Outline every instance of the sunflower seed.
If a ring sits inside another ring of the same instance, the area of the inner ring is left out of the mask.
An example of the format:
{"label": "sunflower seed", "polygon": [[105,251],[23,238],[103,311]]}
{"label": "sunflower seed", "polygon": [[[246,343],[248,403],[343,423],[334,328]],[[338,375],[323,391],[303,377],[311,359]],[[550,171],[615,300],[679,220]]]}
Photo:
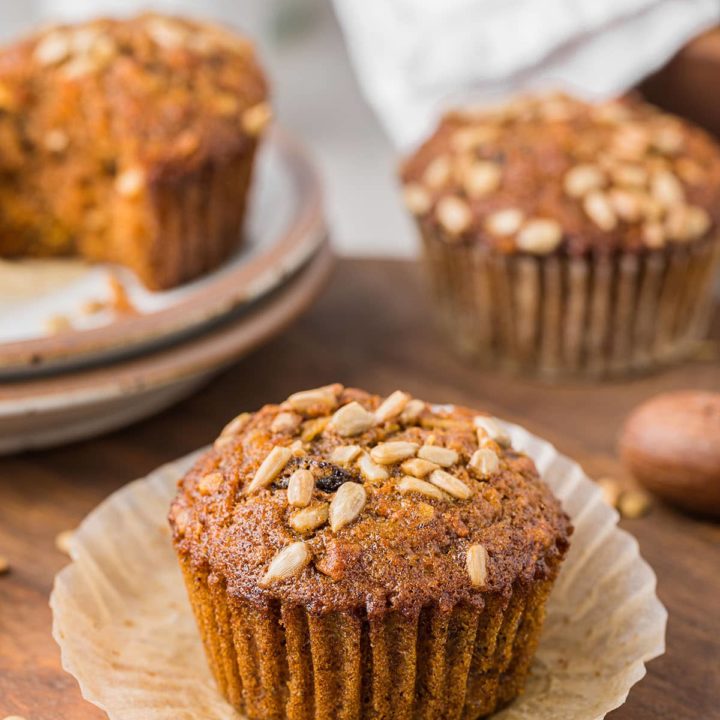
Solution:
{"label": "sunflower seed", "polygon": [[333,532],[336,532],[356,519],[366,504],[367,496],[366,490],[362,485],[352,482],[347,482],[340,486],[335,495],[330,505],[329,513],[330,525]]}
{"label": "sunflower seed", "polygon": [[320,409],[325,412],[329,412],[335,409],[338,403],[337,394],[332,386],[322,387],[298,392],[291,395],[287,401],[292,408],[301,413],[306,413]]}
{"label": "sunflower seed", "polygon": [[306,469],[297,469],[289,478],[287,490],[287,500],[290,505],[296,507],[305,507],[310,503],[315,483],[312,473]]}
{"label": "sunflower seed", "polygon": [[422,215],[428,212],[432,205],[432,199],[430,194],[423,186],[418,183],[409,183],[403,186],[403,199],[406,207],[415,215]]}
{"label": "sunflower seed", "polygon": [[375,463],[367,453],[362,453],[357,463],[359,469],[364,479],[371,482],[379,482],[387,479],[389,476],[388,472],[382,466]]}
{"label": "sunflower seed", "polygon": [[608,193],[608,198],[613,209],[619,218],[624,221],[631,223],[639,221],[642,217],[643,213],[643,205],[637,193],[619,188],[612,188]]}
{"label": "sunflower seed", "polygon": [[410,401],[410,396],[406,393],[397,389],[387,397],[375,411],[375,420],[379,423],[383,423],[401,414],[404,409]]}
{"label": "sunflower seed", "polygon": [[684,136],[682,130],[676,125],[667,124],[663,125],[656,129],[652,136],[651,141],[653,146],[662,153],[668,155],[674,155],[680,151],[684,144]]}
{"label": "sunflower seed", "polygon": [[467,195],[472,198],[478,198],[483,197],[496,191],[500,187],[502,174],[500,166],[495,163],[487,161],[476,161],[463,168],[461,175],[463,187]]}
{"label": "sunflower seed", "polygon": [[617,217],[607,195],[599,191],[591,191],[584,199],[583,204],[583,208],[588,217],[602,230],[608,232],[616,228],[617,224]]}
{"label": "sunflower seed", "polygon": [[372,448],[370,452],[372,460],[382,465],[392,464],[416,455],[419,446],[415,443],[404,441],[393,441],[391,442],[381,443]]}
{"label": "sunflower seed", "polygon": [[145,174],[142,168],[136,167],[132,167],[124,170],[116,177],[114,185],[115,189],[119,195],[128,198],[134,198],[139,196],[145,186]]}
{"label": "sunflower seed", "polygon": [[450,159],[446,156],[439,156],[432,160],[425,169],[423,173],[423,181],[426,186],[432,189],[440,189],[449,181],[451,173]]}
{"label": "sunflower seed", "polygon": [[470,226],[472,219],[472,214],[469,206],[463,199],[453,196],[447,196],[440,199],[436,206],[436,213],[438,221],[447,233],[454,236],[459,235],[466,231]]}
{"label": "sunflower seed", "polygon": [[471,489],[462,481],[445,471],[439,469],[432,472],[429,477],[431,483],[456,498],[466,500],[472,495]]}
{"label": "sunflower seed", "polygon": [[270,428],[273,433],[285,433],[294,434],[300,426],[302,422],[302,418],[299,414],[292,412],[280,412],[273,420]]}
{"label": "sunflower seed", "polygon": [[67,34],[61,31],[55,31],[49,33],[38,42],[33,52],[33,57],[41,66],[54,65],[66,59],[70,53],[71,49],[70,39]]}
{"label": "sunflower seed", "polygon": [[336,464],[346,466],[353,462],[357,458],[361,451],[361,447],[357,445],[349,445],[345,446],[339,446],[333,449],[330,455],[330,461]]}
{"label": "sunflower seed", "polygon": [[524,218],[524,214],[520,209],[514,208],[507,208],[495,212],[488,215],[485,221],[484,226],[487,231],[494,235],[503,237],[515,234],[521,228]]}
{"label": "sunflower seed", "polygon": [[483,587],[487,580],[488,570],[487,568],[489,559],[487,549],[482,544],[473,544],[468,549],[466,555],[466,567],[472,587]]}
{"label": "sunflower seed", "polygon": [[569,196],[578,198],[583,197],[592,191],[602,188],[607,180],[605,174],[599,166],[588,164],[580,164],[572,168],[565,174],[563,183],[565,191]]}
{"label": "sunflower seed", "polygon": [[458,462],[459,456],[455,450],[439,446],[431,445],[423,445],[418,451],[417,456],[422,459],[429,461],[443,467],[448,467]]}
{"label": "sunflower seed", "polygon": [[296,531],[302,533],[314,530],[326,523],[329,516],[329,511],[327,502],[322,504],[304,508],[294,513],[288,521],[290,526]]}
{"label": "sunflower seed", "polygon": [[302,541],[298,541],[287,546],[278,552],[270,564],[265,574],[258,584],[262,587],[266,587],[277,581],[283,580],[298,575],[309,563],[311,559],[311,551],[308,545]]}
{"label": "sunflower seed", "polygon": [[438,500],[444,500],[448,498],[439,488],[432,484],[416,477],[405,475],[397,484],[399,491],[404,494],[409,493],[417,493]]}
{"label": "sunflower seed", "polygon": [[375,424],[375,419],[374,414],[370,412],[357,402],[353,401],[337,410],[330,420],[328,427],[335,430],[341,437],[350,437],[363,433]]}
{"label": "sunflower seed", "polygon": [[471,151],[476,149],[495,139],[499,133],[499,129],[492,125],[488,125],[482,126],[478,125],[461,128],[452,133],[451,144],[454,150],[461,152]]}
{"label": "sunflower seed", "polygon": [[241,119],[241,124],[244,131],[252,138],[260,136],[270,123],[273,115],[271,106],[266,102],[261,102],[243,111]]}
{"label": "sunflower seed", "polygon": [[412,399],[407,404],[400,416],[400,421],[405,424],[408,425],[416,423],[419,417],[425,408],[425,405],[424,401],[417,399]]}
{"label": "sunflower seed", "polygon": [[535,218],[527,221],[517,234],[516,241],[517,247],[523,251],[535,254],[547,254],[555,250],[562,241],[563,233],[562,226],[555,220],[544,218]]}
{"label": "sunflower seed", "polygon": [[246,412],[238,415],[228,423],[224,427],[221,432],[220,437],[224,437],[236,435],[242,431],[247,425],[252,417],[251,413]]}
{"label": "sunflower seed", "polygon": [[685,197],[684,189],[681,183],[672,171],[665,170],[655,173],[651,179],[650,189],[653,197],[664,207],[670,208],[684,203]]}
{"label": "sunflower seed", "polygon": [[481,448],[474,453],[468,465],[482,477],[486,477],[496,474],[500,469],[499,459],[496,453],[492,450],[488,448]]}
{"label": "sunflower seed", "polygon": [[623,186],[627,186],[635,188],[644,188],[648,181],[648,173],[646,169],[639,165],[623,163],[612,167],[610,171],[613,181],[617,184]]}
{"label": "sunflower seed", "polygon": [[293,454],[291,448],[280,446],[276,446],[270,451],[261,464],[255,474],[246,491],[249,494],[266,487],[271,484],[274,480],[286,466]]}
{"label": "sunflower seed", "polygon": [[416,458],[412,458],[402,463],[401,467],[402,471],[408,475],[420,478],[424,477],[434,470],[438,469],[439,466],[433,462],[424,459]]}
{"label": "sunflower seed", "polygon": [[315,418],[304,423],[302,427],[301,438],[302,442],[310,442],[317,438],[325,430],[330,420],[330,416]]}
{"label": "sunflower seed", "polygon": [[508,434],[499,423],[496,418],[488,416],[474,416],[473,423],[476,429],[480,429],[486,432],[489,437],[503,447],[509,447],[511,440]]}

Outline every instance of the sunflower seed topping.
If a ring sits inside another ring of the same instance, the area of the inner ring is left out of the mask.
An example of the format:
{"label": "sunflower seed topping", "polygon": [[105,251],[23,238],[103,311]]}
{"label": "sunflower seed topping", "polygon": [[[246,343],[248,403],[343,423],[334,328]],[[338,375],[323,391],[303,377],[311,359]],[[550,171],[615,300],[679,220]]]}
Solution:
{"label": "sunflower seed topping", "polygon": [[399,491],[404,494],[411,493],[417,493],[438,500],[444,500],[448,498],[439,488],[432,484],[416,477],[405,475],[397,484]]}
{"label": "sunflower seed topping", "polygon": [[516,238],[517,247],[521,250],[534,254],[548,254],[557,248],[560,244],[562,240],[563,234],[562,226],[556,220],[545,218],[535,218],[527,221],[520,230]]}
{"label": "sunflower seed topping", "polygon": [[487,550],[484,545],[478,544],[473,544],[468,548],[466,556],[466,568],[472,586],[479,588],[484,586],[487,580],[488,570],[488,561],[489,559]]}
{"label": "sunflower seed topping", "polygon": [[410,400],[410,396],[406,393],[400,390],[396,390],[386,398],[376,410],[375,417],[376,422],[383,423],[400,415],[407,405]]}
{"label": "sunflower seed topping", "polygon": [[503,447],[510,447],[510,437],[494,417],[486,416],[479,416],[473,417],[473,423],[475,427],[481,429],[493,440]]}
{"label": "sunflower seed topping", "polygon": [[389,477],[389,474],[385,468],[373,461],[367,453],[362,453],[357,463],[360,472],[364,479],[370,482],[379,482],[385,480]]}
{"label": "sunflower seed topping", "polygon": [[459,454],[454,450],[440,446],[430,445],[424,445],[418,450],[417,457],[436,464],[442,467],[448,467],[453,465],[459,461]]}
{"label": "sunflower seed topping", "polygon": [[361,434],[370,428],[375,424],[375,416],[354,400],[336,411],[331,420],[328,427],[334,430],[343,437],[349,437]]}
{"label": "sunflower seed topping", "polygon": [[256,472],[246,491],[249,494],[257,491],[270,485],[286,466],[292,456],[292,451],[289,447],[276,446],[267,455]]}
{"label": "sunflower seed topping", "polygon": [[418,444],[405,441],[391,441],[393,442],[380,443],[371,449],[370,454],[373,461],[382,465],[389,465],[411,457],[415,456],[418,450]]}
{"label": "sunflower seed topping", "polygon": [[469,465],[476,473],[482,477],[486,477],[494,475],[499,471],[500,465],[498,455],[492,449],[486,448],[480,448],[475,452],[470,460]]}
{"label": "sunflower seed topping", "polygon": [[262,587],[267,587],[275,582],[287,579],[300,574],[305,567],[310,563],[311,557],[311,551],[308,545],[302,541],[298,541],[287,546],[278,552],[270,564],[265,574],[258,584]]}
{"label": "sunflower seed topping", "polygon": [[292,514],[288,522],[292,529],[298,532],[303,533],[312,531],[323,525],[327,522],[329,515],[328,503],[323,504],[306,507]]}
{"label": "sunflower seed topping", "polygon": [[280,412],[274,419],[270,428],[273,433],[285,433],[294,434],[300,426],[302,422],[302,418],[299,414],[292,412]]}
{"label": "sunflower seed topping", "polygon": [[367,498],[367,493],[364,487],[358,483],[350,482],[345,482],[337,491],[330,505],[329,513],[330,525],[333,532],[336,532],[350,523],[355,520],[365,506]]}
{"label": "sunflower seed topping", "polygon": [[446,232],[452,236],[460,235],[468,229],[472,220],[472,214],[469,205],[461,198],[454,196],[445,196],[438,201],[436,208],[437,219]]}
{"label": "sunflower seed topping", "polygon": [[353,462],[361,453],[361,447],[357,445],[349,445],[345,446],[338,446],[331,451],[330,461],[341,466],[346,466]]}
{"label": "sunflower seed topping", "polygon": [[314,478],[311,472],[306,469],[298,469],[289,477],[287,492],[287,500],[290,505],[296,507],[305,507],[310,503],[315,484]]}
{"label": "sunflower seed topping", "polygon": [[290,396],[287,401],[292,408],[301,413],[305,413],[319,409],[321,409],[325,412],[329,412],[335,409],[338,403],[336,391],[332,386],[328,386],[294,393]]}
{"label": "sunflower seed topping", "polygon": [[401,468],[405,474],[419,478],[423,478],[424,477],[434,470],[438,469],[439,466],[433,462],[424,459],[416,458],[412,458],[402,463]]}
{"label": "sunflower seed topping", "polygon": [[472,491],[465,483],[444,470],[439,469],[432,472],[429,476],[429,481],[434,485],[438,487],[457,499],[466,500],[472,495]]}

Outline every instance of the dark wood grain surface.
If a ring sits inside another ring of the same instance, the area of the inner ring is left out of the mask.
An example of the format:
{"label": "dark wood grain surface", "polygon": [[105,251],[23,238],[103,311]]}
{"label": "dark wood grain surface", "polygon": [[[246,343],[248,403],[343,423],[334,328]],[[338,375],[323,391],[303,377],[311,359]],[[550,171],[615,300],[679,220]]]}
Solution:
{"label": "dark wood grain surface", "polygon": [[[50,636],[51,618],[47,602],[54,575],[68,560],[53,547],[57,532],[74,526],[102,499],[128,481],[211,440],[225,421],[239,411],[282,399],[297,389],[337,381],[386,393],[400,387],[428,400],[455,402],[477,406],[524,425],[555,443],[561,451],[579,460],[590,474],[623,477],[614,451],[619,424],[634,405],[662,390],[692,387],[720,390],[720,368],[716,355],[646,378],[603,385],[545,386],[474,369],[448,353],[444,339],[433,327],[419,272],[414,264],[390,261],[342,261],[330,286],[311,311],[286,333],[224,373],[199,394],[156,417],[111,435],[55,450],[0,459],[0,553],[10,558],[12,572],[0,578],[0,716],[18,714],[30,720],[96,720],[106,715],[82,700],[75,680],[60,669],[58,649]],[[634,688],[627,703],[611,715],[612,720],[718,720],[720,716],[720,525],[685,516],[658,504],[647,517],[621,523],[640,541],[641,551],[658,575],[660,596],[670,612],[666,654],[650,664],[647,677]]]}

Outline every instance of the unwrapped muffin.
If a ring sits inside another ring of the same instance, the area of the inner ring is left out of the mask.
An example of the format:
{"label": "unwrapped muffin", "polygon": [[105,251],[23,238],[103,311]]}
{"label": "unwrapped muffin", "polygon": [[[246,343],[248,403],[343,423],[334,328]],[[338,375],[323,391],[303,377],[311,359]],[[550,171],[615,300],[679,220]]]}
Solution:
{"label": "unwrapped muffin", "polygon": [[150,13],[130,20],[102,20],[49,28],[0,51],[0,257],[73,255],[127,265],[152,289],[170,288],[218,266],[239,244],[256,147],[270,116],[265,81],[248,40],[219,27]]}
{"label": "unwrapped muffin", "polygon": [[644,369],[688,355],[707,328],[713,278],[720,258],[720,149],[705,132],[632,97],[593,106],[561,95],[525,98],[495,110],[460,110],[446,115],[433,135],[405,162],[402,173],[406,203],[418,221],[440,316],[459,349],[490,364],[551,377],[561,375],[603,376]]}
{"label": "unwrapped muffin", "polygon": [[219,689],[234,707],[251,718],[480,718],[509,702],[521,691],[541,632],[546,600],[568,546],[570,522],[529,458],[513,450],[503,429],[493,418],[459,407],[430,405],[398,391],[385,398],[334,385],[294,394],[283,403],[238,416],[182,480],[170,514],[176,548],[197,622]]}

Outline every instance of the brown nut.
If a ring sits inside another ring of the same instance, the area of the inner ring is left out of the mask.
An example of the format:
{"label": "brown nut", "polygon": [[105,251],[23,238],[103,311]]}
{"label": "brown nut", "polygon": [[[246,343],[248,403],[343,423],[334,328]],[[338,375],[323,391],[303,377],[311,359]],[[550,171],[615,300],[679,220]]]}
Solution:
{"label": "brown nut", "polygon": [[628,418],[620,437],[619,447],[622,460],[640,483],[666,500],[684,509],[720,518],[720,393],[697,391],[681,391],[658,395],[638,407]]}

